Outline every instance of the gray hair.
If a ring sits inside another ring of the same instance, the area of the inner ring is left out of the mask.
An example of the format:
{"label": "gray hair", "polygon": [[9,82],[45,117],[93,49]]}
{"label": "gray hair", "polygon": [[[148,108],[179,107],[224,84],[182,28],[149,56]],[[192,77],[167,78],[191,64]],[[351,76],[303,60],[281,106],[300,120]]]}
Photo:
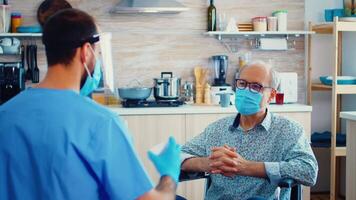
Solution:
{"label": "gray hair", "polygon": [[240,76],[243,70],[250,67],[255,66],[259,66],[265,68],[268,72],[269,70],[270,80],[270,87],[277,90],[279,86],[280,82],[280,80],[278,72],[269,64],[265,62],[260,60],[255,60],[257,61],[253,61],[249,63],[248,63],[241,68],[239,72],[238,78],[240,78]]}

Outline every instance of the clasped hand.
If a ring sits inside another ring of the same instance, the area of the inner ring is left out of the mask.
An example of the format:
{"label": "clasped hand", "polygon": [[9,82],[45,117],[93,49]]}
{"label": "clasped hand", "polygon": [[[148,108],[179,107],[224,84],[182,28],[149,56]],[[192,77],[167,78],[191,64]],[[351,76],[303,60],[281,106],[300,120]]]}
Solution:
{"label": "clasped hand", "polygon": [[243,158],[242,156],[237,153],[235,148],[230,147],[226,145],[222,146],[224,147],[216,147],[212,148],[212,152],[209,158],[209,162],[210,172],[212,174],[221,174],[228,177],[233,177],[233,176],[242,174],[244,170],[246,167],[248,161]]}

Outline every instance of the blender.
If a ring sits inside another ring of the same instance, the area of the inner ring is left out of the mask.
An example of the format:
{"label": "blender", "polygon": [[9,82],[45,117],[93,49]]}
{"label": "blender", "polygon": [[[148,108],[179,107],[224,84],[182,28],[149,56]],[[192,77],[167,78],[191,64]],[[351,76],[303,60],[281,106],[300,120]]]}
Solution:
{"label": "blender", "polygon": [[213,86],[228,86],[228,84],[226,84],[226,77],[228,65],[228,56],[224,55],[217,55],[212,57],[215,77]]}
{"label": "blender", "polygon": [[[215,77],[214,78],[214,83],[212,87],[211,88],[211,103],[217,106],[220,102],[220,98],[221,94],[227,93],[232,94],[234,93],[231,86],[230,85],[226,83],[227,72],[228,66],[228,56],[224,55],[214,55],[216,56],[212,56],[212,57],[214,72]],[[230,103],[234,104],[234,95],[231,95],[230,102]]]}

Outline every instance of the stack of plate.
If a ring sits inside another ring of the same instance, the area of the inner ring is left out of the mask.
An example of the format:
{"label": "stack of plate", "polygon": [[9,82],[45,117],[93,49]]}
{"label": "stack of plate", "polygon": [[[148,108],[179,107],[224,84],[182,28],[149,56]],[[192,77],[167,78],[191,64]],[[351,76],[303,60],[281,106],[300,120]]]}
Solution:
{"label": "stack of plate", "polygon": [[246,31],[253,31],[253,24],[251,23],[241,23],[237,25],[239,26],[238,27],[239,31],[243,32]]}
{"label": "stack of plate", "polygon": [[[356,77],[350,76],[338,76],[337,84],[344,85],[355,85],[356,83]],[[333,77],[331,76],[323,76],[319,77],[319,78],[322,84],[327,85],[332,85]]]}
{"label": "stack of plate", "polygon": [[349,22],[356,22],[356,17],[343,17],[339,19],[340,21]]}

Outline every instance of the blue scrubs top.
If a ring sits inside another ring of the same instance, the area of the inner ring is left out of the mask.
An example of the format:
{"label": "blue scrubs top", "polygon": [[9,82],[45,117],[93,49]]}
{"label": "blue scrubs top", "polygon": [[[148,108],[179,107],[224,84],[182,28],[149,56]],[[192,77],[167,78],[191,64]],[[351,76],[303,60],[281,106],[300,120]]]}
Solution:
{"label": "blue scrubs top", "polygon": [[94,199],[121,199],[126,200],[135,199],[153,188],[152,183],[138,158],[127,130],[122,121],[118,116],[87,98],[81,96],[71,90],[59,90],[32,88],[21,93],[0,107],[0,200],[15,199],[83,199],[87,200]]}

